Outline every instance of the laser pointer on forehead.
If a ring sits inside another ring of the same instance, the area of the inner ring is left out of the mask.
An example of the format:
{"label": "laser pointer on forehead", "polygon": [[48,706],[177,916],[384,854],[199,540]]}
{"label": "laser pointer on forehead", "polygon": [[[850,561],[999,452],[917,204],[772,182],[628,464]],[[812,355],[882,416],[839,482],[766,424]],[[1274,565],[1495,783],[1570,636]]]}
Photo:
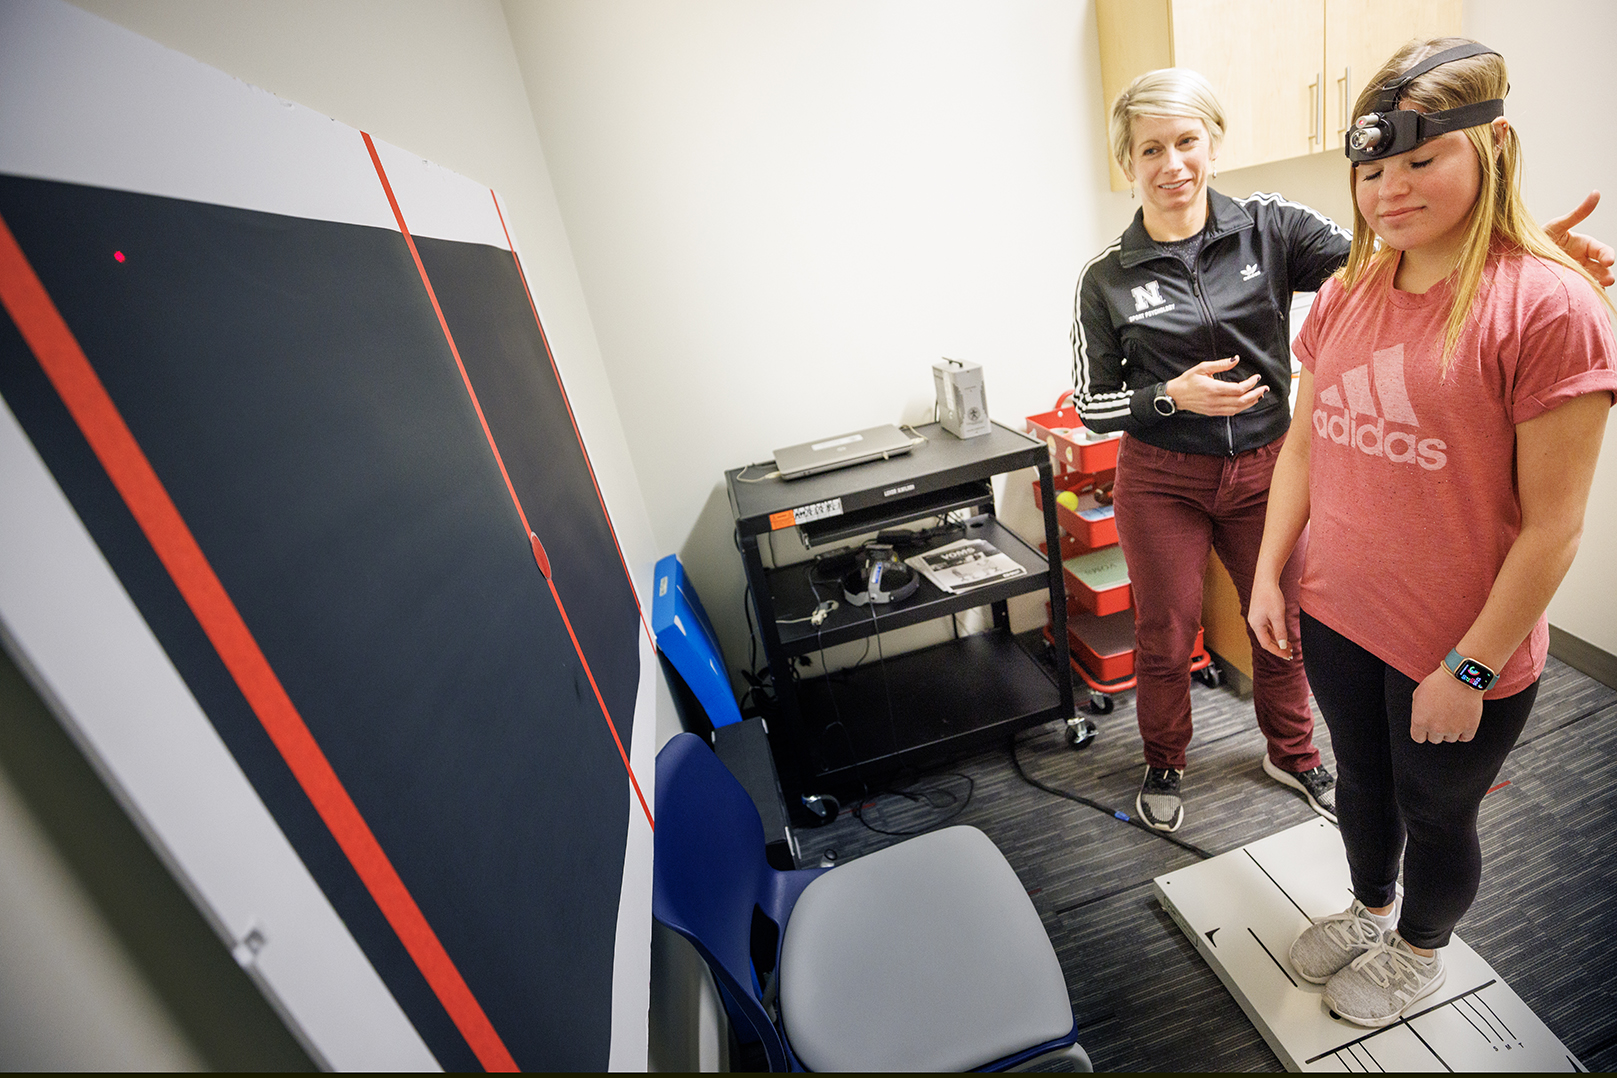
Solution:
{"label": "laser pointer on forehead", "polygon": [[1504,114],[1504,100],[1498,98],[1434,112],[1422,113],[1397,107],[1399,98],[1414,79],[1443,64],[1477,55],[1497,54],[1486,46],[1471,44],[1445,50],[1431,56],[1412,67],[1382,88],[1373,102],[1371,111],[1357,118],[1350,129],[1344,148],[1346,156],[1355,163],[1377,160],[1406,152],[1431,139],[1446,133],[1488,123]]}

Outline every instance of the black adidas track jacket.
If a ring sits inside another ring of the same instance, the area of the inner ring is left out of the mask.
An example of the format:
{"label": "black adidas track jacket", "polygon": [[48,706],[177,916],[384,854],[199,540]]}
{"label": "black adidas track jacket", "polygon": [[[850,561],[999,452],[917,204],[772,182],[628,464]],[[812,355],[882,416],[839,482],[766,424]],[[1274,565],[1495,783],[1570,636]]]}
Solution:
{"label": "black adidas track jacket", "polygon": [[[1192,272],[1179,257],[1161,250],[1147,235],[1140,210],[1127,230],[1084,268],[1076,290],[1073,331],[1075,402],[1085,425],[1099,432],[1121,431],[1166,450],[1230,456],[1266,445],[1283,434],[1289,423],[1291,295],[1316,290],[1346,259],[1351,236],[1317,211],[1268,193],[1235,200],[1209,189],[1209,231]],[[1182,411],[1164,418],[1152,407],[1158,386],[1200,362],[1232,356],[1242,360],[1225,378],[1238,382],[1257,372],[1270,390],[1253,408],[1232,417],[1208,417]]]}

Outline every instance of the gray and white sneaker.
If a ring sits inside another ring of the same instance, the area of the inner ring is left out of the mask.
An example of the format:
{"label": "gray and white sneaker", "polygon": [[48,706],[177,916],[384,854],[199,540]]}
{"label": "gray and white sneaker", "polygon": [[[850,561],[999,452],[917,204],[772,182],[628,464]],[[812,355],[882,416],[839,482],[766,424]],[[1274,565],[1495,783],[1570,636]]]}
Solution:
{"label": "gray and white sneaker", "polygon": [[1335,1014],[1358,1025],[1377,1028],[1392,1024],[1417,1002],[1435,992],[1444,982],[1446,972],[1440,952],[1427,957],[1416,954],[1396,932],[1386,933],[1380,943],[1342,969],[1327,982],[1321,1001]]}
{"label": "gray and white sneaker", "polygon": [[[1381,942],[1384,931],[1382,925],[1368,910],[1362,902],[1355,898],[1348,909],[1340,913],[1316,919],[1311,926],[1303,931],[1291,946],[1289,956],[1292,968],[1302,979],[1315,984],[1325,984],[1333,975]],[[1387,923],[1396,924],[1396,903],[1391,916],[1385,919]]]}
{"label": "gray and white sneaker", "polygon": [[1156,830],[1171,832],[1177,830],[1183,822],[1183,806],[1180,794],[1180,787],[1183,771],[1179,769],[1152,767],[1148,765],[1136,802],[1137,813],[1146,824]]}
{"label": "gray and white sneaker", "polygon": [[1266,752],[1262,761],[1263,770],[1272,778],[1283,785],[1300,792],[1313,810],[1334,824],[1338,822],[1334,802],[1335,779],[1322,764],[1304,772],[1296,773],[1287,771],[1274,764]]}

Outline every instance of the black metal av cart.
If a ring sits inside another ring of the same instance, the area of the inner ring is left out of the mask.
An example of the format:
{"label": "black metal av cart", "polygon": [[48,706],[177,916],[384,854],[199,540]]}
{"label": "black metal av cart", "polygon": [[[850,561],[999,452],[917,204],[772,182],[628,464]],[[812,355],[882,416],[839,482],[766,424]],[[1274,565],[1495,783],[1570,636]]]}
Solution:
{"label": "black metal av cart", "polygon": [[[758,465],[726,472],[727,489],[752,600],[779,710],[770,725],[771,743],[787,798],[863,782],[872,786],[904,766],[918,766],[990,743],[1026,726],[1075,716],[1070,665],[1047,660],[1040,632],[1012,636],[1006,600],[1029,592],[1047,592],[1056,640],[1065,638],[1066,605],[1050,454],[1042,443],[997,423],[988,434],[962,440],[933,423],[917,429],[928,440],[907,454],[794,480],[754,479],[769,472]],[[960,510],[972,512],[963,529],[935,539],[935,547],[962,538],[984,538],[1024,566],[1025,574],[952,596],[923,578],[913,596],[888,604],[853,605],[845,601],[840,585],[815,577],[815,560],[766,566],[761,548],[831,551],[874,532]],[[894,656],[873,649],[868,659],[850,670],[798,680],[794,661],[827,648],[986,605],[992,608],[992,629]],[[1041,491],[1047,556],[995,518],[991,476],[1036,467]],[[808,619],[820,602],[834,597],[840,604],[816,626]]]}

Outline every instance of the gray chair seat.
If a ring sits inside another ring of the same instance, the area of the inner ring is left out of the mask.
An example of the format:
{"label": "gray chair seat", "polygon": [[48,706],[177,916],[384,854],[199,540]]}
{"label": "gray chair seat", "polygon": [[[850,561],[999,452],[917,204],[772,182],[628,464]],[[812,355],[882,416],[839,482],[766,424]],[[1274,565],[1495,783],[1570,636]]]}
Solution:
{"label": "gray chair seat", "polygon": [[810,1070],[966,1071],[1071,1033],[1074,1022],[1060,965],[1032,903],[999,849],[976,827],[957,826],[920,836],[845,864],[813,880],[793,907],[782,942],[779,998],[782,1024],[798,1059]]}

